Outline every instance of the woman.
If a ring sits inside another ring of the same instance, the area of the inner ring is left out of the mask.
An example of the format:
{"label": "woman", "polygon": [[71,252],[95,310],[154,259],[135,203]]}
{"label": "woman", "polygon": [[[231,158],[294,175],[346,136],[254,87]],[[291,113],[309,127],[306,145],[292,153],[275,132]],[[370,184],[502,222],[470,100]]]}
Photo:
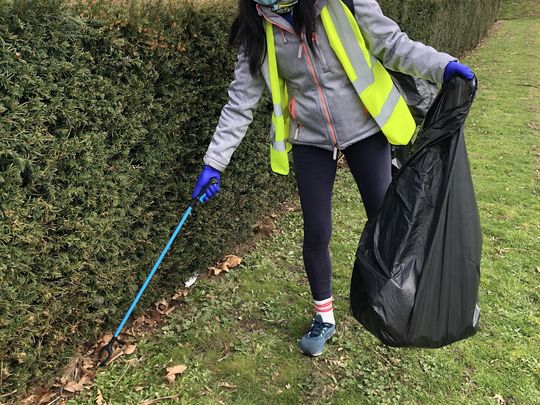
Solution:
{"label": "woman", "polygon": [[411,41],[392,20],[384,16],[376,0],[353,0],[354,16],[340,0],[240,0],[239,13],[232,26],[231,39],[239,48],[234,80],[229,87],[229,100],[223,109],[214,135],[204,158],[205,165],[197,180],[193,196],[197,195],[213,176],[219,181],[206,192],[209,199],[218,194],[220,176],[246,132],[266,83],[271,89],[274,104],[272,162],[274,172],[288,173],[287,152],[291,143],[294,166],[304,221],[303,257],[314,304],[315,314],[310,328],[300,341],[300,351],[316,357],[323,352],[325,341],[335,333],[331,279],[332,270],[329,252],[331,232],[331,199],[338,154],[344,154],[359,190],[368,218],[376,215],[391,180],[391,143],[407,143],[414,133],[414,123],[402,98],[396,90],[385,68],[422,78],[441,84],[456,74],[470,80],[474,77],[471,70],[451,56],[418,42]]}

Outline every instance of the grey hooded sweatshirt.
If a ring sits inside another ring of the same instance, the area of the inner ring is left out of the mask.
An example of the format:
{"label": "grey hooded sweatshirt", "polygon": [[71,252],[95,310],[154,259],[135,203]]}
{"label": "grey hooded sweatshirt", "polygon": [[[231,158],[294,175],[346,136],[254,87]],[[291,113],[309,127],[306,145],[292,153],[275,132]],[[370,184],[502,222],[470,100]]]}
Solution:
{"label": "grey hooded sweatshirt", "polygon": [[[259,14],[274,25],[274,34],[279,76],[286,82],[289,95],[290,126],[289,143],[308,145],[336,151],[377,133],[380,129],[363,105],[330,45],[320,18],[317,18],[313,36],[314,52],[310,48],[303,37],[298,36],[286,19],[264,7],[258,7]],[[445,66],[455,58],[409,38],[394,21],[384,16],[376,0],[354,0],[355,17],[369,51],[382,62],[386,68],[442,84]],[[229,100],[222,110],[216,130],[204,157],[204,163],[220,171],[224,171],[230,161],[232,155],[245,135],[252,120],[254,111],[269,80],[262,72],[250,73],[248,56],[240,49],[237,55],[234,78],[228,89]],[[328,0],[318,0],[315,4],[317,17]]]}

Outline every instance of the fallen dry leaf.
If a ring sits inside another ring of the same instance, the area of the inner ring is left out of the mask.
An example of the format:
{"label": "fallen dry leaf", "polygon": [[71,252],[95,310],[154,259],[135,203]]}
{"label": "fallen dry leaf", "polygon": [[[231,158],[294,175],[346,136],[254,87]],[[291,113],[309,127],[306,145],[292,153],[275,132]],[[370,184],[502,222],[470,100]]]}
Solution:
{"label": "fallen dry leaf", "polygon": [[39,398],[38,404],[46,404],[50,402],[51,402],[52,399],[57,396],[57,394],[53,392],[50,392],[45,394]]}
{"label": "fallen dry leaf", "polygon": [[[93,360],[90,356],[85,356],[87,357],[84,357],[82,366],[80,367],[84,370],[83,371],[87,372],[95,367],[95,364]],[[88,353],[91,354],[91,353],[92,352]]]}
{"label": "fallen dry leaf", "polygon": [[169,315],[178,307],[173,305],[174,306],[169,307],[166,311],[163,312],[164,315]]}
{"label": "fallen dry leaf", "polygon": [[68,365],[64,368],[63,373],[55,387],[63,388],[69,391],[70,389],[81,390],[76,388],[79,386],[77,385],[81,380],[85,384],[89,383],[90,385],[95,375],[95,370],[92,370],[94,363],[89,357],[79,354],[72,358]]}
{"label": "fallen dry leaf", "polygon": [[136,345],[132,344],[128,344],[125,349],[124,352],[126,355],[130,355],[130,354],[134,353],[135,349],[136,349]]}
{"label": "fallen dry leaf", "polygon": [[21,405],[28,405],[35,404],[38,399],[39,398],[35,395],[30,395],[30,396],[26,398],[21,401]]}
{"label": "fallen dry leaf", "polygon": [[241,262],[243,260],[239,257],[234,255],[229,255],[225,257],[224,268],[224,269],[228,270],[229,268],[233,268],[238,266]]}
{"label": "fallen dry leaf", "polygon": [[125,354],[125,355],[129,355],[133,353],[136,349],[136,345],[134,344],[123,344],[122,346],[115,349],[114,349],[110,359],[107,364],[110,364],[117,359]]}
{"label": "fallen dry leaf", "polygon": [[[141,334],[154,328],[157,322],[157,321],[148,317],[141,315],[133,321],[129,330],[132,336],[138,336]],[[153,311],[156,312],[158,311]]]}
{"label": "fallen dry leaf", "polygon": [[105,405],[103,396],[99,388],[95,399],[96,403],[96,405]]}
{"label": "fallen dry leaf", "polygon": [[242,260],[240,257],[233,255],[228,255],[224,257],[224,258],[218,265],[214,267],[210,267],[209,270],[214,274],[212,275],[217,275],[221,273],[222,272],[227,272],[232,268],[236,267],[240,264]]}
{"label": "fallen dry leaf", "polygon": [[270,235],[271,234],[273,229],[272,226],[264,224],[262,225],[257,225],[253,228],[253,232],[256,234],[257,234],[261,235],[265,237]]}
{"label": "fallen dry leaf", "polygon": [[154,304],[156,309],[160,314],[164,314],[167,310],[169,307],[169,303],[164,299],[162,299]]}
{"label": "fallen dry leaf", "polygon": [[87,375],[83,375],[79,381],[72,381],[67,383],[63,388],[66,391],[73,393],[80,392],[78,391],[82,390],[85,385],[92,385],[92,383],[91,378]]}
{"label": "fallen dry leaf", "polygon": [[181,288],[180,290],[176,291],[172,298],[172,300],[178,300],[188,295],[189,291],[187,288]]}
{"label": "fallen dry leaf", "polygon": [[178,365],[171,367],[167,368],[167,373],[166,378],[170,383],[174,382],[177,374],[181,374],[188,368],[184,365]]}
{"label": "fallen dry leaf", "polygon": [[539,267],[538,266],[536,270],[539,274],[540,272],[540,266]]}
{"label": "fallen dry leaf", "polygon": [[152,321],[154,326],[155,325],[160,322],[161,322],[162,318],[162,314],[157,310],[153,310],[149,313],[151,323]]}
{"label": "fallen dry leaf", "polygon": [[109,333],[102,337],[98,343],[98,346],[101,347],[108,344],[112,338],[113,336],[113,334]]}

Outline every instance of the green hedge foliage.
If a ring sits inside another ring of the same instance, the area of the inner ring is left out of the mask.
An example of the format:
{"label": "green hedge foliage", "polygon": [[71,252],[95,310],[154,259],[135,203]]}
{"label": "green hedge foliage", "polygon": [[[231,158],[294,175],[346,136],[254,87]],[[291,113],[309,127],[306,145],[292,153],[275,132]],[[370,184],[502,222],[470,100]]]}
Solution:
{"label": "green hedge foliage", "polygon": [[403,0],[399,1],[391,0],[378,0],[385,13],[392,18],[414,39],[428,44],[439,50],[447,52],[454,56],[459,56],[475,47],[491,26],[496,20],[498,15],[500,0]]}
{"label": "green hedge foliage", "polygon": [[[198,8],[156,1],[122,6],[103,1],[68,6],[60,0],[22,0],[0,3],[0,393],[16,389],[22,394],[29,384],[46,383],[74,351],[103,333],[116,327],[186,207],[201,160],[227,96],[226,90],[231,78],[236,53],[227,46],[227,34],[234,9],[223,3]],[[224,177],[222,195],[205,206],[197,208],[139,304],[139,310],[176,287],[194,271],[200,271],[251,234],[252,225],[294,192],[293,179],[270,174],[268,163],[267,131],[269,124],[270,101],[264,97],[257,117]],[[415,37],[455,54],[472,47],[496,16],[496,1],[413,1],[403,2],[382,1],[385,9]],[[464,14],[468,4],[474,4],[475,14]],[[459,4],[455,15],[452,4]]]}
{"label": "green hedge foliage", "polygon": [[[220,9],[160,8],[109,10],[105,20],[97,4],[90,13],[81,9],[76,13],[53,1],[36,1],[3,6],[0,13],[0,356],[3,369],[2,390],[23,389],[27,382],[42,381],[53,374],[76,346],[91,341],[106,330],[116,327],[189,203],[196,175],[202,167],[202,158],[226,99],[235,57],[226,43],[231,14]],[[224,193],[206,205],[197,207],[137,307],[143,309],[158,297],[172,291],[194,271],[202,271],[228,249],[249,237],[254,222],[293,192],[292,179],[269,173],[267,134],[270,116],[262,113],[237,152],[235,161],[223,178]],[[271,112],[267,99],[260,106]]]}

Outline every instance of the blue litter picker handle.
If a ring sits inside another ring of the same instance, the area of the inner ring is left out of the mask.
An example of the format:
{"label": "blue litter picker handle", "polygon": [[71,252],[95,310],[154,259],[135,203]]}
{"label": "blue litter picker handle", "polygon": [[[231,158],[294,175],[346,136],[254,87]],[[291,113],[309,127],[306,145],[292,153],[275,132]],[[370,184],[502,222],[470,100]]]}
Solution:
{"label": "blue litter picker handle", "polygon": [[100,361],[99,366],[103,366],[106,365],[112,355],[114,342],[116,341],[126,323],[137,304],[147,286],[154,275],[166,254],[180,231],[197,202],[202,202],[206,196],[206,192],[211,185],[217,184],[217,180],[212,178],[197,197],[193,198],[182,218],[153,267],[128,310],[124,316],[120,324],[108,344],[101,348],[98,353],[98,359],[102,358],[102,353],[107,352],[107,357]]}

